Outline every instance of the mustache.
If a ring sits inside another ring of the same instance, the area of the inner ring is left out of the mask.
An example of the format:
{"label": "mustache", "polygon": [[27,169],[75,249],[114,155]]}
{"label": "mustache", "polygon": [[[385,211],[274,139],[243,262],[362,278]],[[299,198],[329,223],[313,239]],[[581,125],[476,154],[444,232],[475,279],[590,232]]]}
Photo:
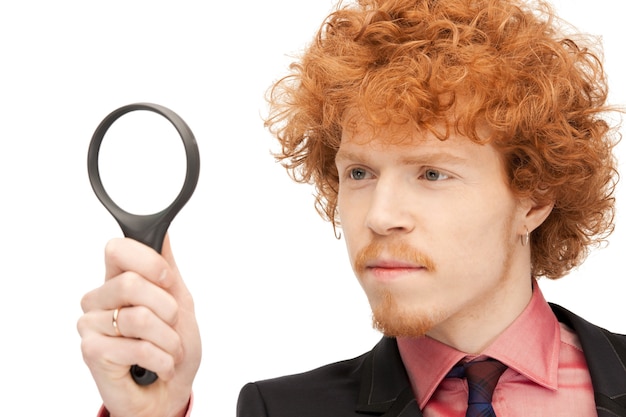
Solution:
{"label": "mustache", "polygon": [[358,252],[355,259],[354,268],[357,273],[363,273],[371,262],[382,257],[393,259],[395,261],[404,262],[417,265],[421,265],[429,271],[434,272],[436,268],[433,260],[425,254],[419,251],[403,241],[385,242],[378,240],[374,240]]}

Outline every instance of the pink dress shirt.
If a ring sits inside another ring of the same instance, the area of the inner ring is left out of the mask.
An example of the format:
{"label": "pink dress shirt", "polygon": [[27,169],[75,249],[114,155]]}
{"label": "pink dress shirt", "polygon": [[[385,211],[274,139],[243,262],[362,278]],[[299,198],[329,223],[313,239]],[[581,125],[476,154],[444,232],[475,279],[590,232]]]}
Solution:
{"label": "pink dress shirt", "polygon": [[425,417],[464,417],[467,404],[468,390],[466,380],[456,378],[444,378],[450,369],[461,360],[472,360],[479,356],[489,356],[502,362],[509,367],[500,378],[494,392],[492,404],[497,415],[509,417],[524,416],[568,416],[597,416],[592,385],[585,358],[576,334],[557,320],[535,282],[533,294],[529,304],[518,318],[488,347],[479,355],[468,355],[431,338],[398,338],[398,345],[401,356],[410,378],[419,406]]}

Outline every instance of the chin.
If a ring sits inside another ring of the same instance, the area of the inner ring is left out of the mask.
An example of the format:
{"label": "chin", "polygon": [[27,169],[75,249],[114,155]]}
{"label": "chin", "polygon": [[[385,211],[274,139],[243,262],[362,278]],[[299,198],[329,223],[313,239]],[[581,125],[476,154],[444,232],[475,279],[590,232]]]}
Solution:
{"label": "chin", "polygon": [[411,308],[400,306],[391,293],[385,292],[376,304],[372,306],[372,324],[374,328],[388,337],[423,337],[437,322],[436,318],[437,314],[433,311],[429,311],[418,308]]}

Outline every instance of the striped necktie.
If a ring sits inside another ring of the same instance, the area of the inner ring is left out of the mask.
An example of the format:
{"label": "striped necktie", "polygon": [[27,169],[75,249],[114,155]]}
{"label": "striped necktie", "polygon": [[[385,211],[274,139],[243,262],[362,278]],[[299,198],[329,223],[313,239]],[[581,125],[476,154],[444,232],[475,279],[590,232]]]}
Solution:
{"label": "striped necktie", "polygon": [[445,377],[467,378],[469,391],[468,406],[466,413],[466,417],[496,417],[494,410],[491,403],[494,390],[499,378],[505,370],[506,366],[497,360],[492,359],[473,361],[456,365]]}

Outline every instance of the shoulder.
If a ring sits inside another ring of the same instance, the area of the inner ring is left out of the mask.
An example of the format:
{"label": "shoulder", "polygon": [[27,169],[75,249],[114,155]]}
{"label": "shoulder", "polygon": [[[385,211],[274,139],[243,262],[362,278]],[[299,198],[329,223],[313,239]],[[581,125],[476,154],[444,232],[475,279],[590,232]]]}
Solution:
{"label": "shoulder", "polygon": [[363,367],[371,351],[358,357],[326,365],[307,372],[270,379],[247,384],[241,390],[238,402],[238,416],[242,417],[255,416],[273,416],[292,415],[294,410],[311,410],[312,415],[322,415],[331,410],[324,410],[331,403],[334,410],[345,409],[353,409],[358,397],[360,383]]}
{"label": "shoulder", "polygon": [[594,390],[594,396],[599,411],[610,412],[614,415],[626,415],[626,335],[617,334],[590,323],[566,309],[557,305],[550,304],[558,320],[572,329],[578,337],[586,360]]}
{"label": "shoulder", "polygon": [[[593,355],[598,355],[605,358],[614,356],[619,359],[622,364],[626,364],[626,335],[615,333],[591,323],[581,317],[558,305],[550,303],[552,309],[559,322],[565,324],[575,332],[579,339],[588,360]],[[625,365],[623,369],[626,369]]]}
{"label": "shoulder", "polygon": [[334,363],[306,372],[247,384],[241,391],[237,408],[239,417],[291,417],[295,415],[302,417],[331,415],[335,417],[344,417],[360,415],[374,411],[387,410],[400,394],[411,387],[400,357],[395,339],[383,337],[371,351],[355,358]]}
{"label": "shoulder", "polygon": [[322,416],[345,417],[360,415],[378,410],[387,410],[394,403],[397,396],[410,386],[397,347],[395,339],[383,337],[371,351],[355,358],[334,363],[306,372],[247,384],[240,392],[237,408],[238,417],[291,417],[295,415],[302,417],[313,417]]}
{"label": "shoulder", "polygon": [[591,323],[567,309],[559,305],[553,303],[549,303],[551,308],[558,320],[560,322],[573,329],[577,334],[589,337],[599,337],[608,338],[613,343],[626,347],[626,335],[612,332],[606,329]]}

